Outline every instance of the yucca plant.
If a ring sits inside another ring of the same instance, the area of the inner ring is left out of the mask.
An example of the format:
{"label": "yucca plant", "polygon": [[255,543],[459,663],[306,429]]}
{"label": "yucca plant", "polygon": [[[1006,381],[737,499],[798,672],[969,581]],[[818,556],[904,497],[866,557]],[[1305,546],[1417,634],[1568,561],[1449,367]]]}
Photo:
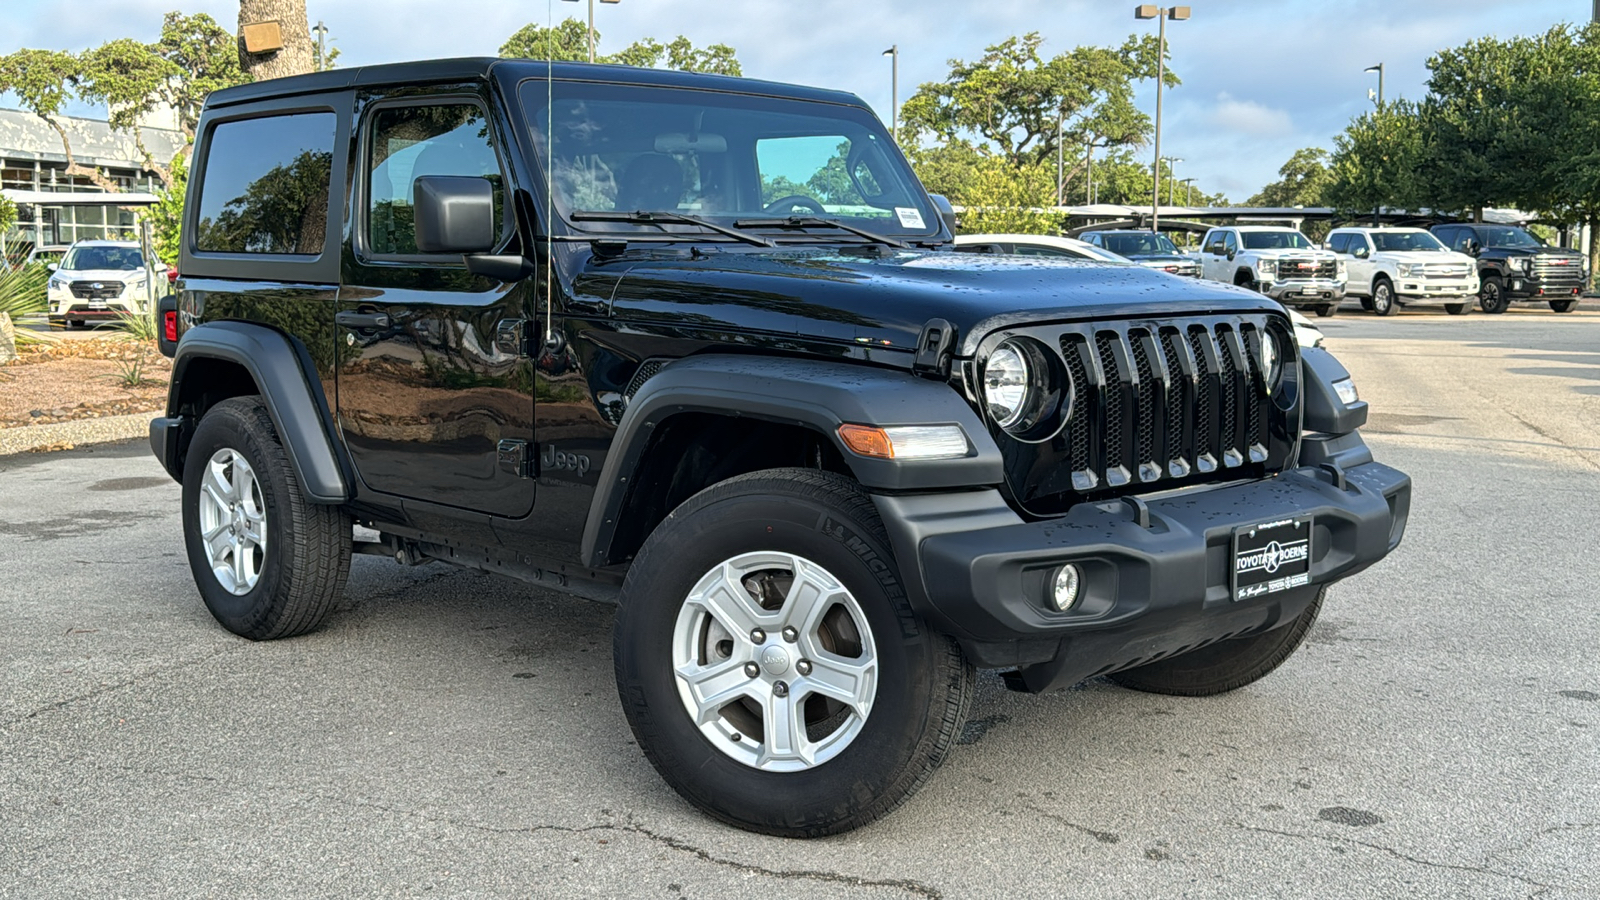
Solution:
{"label": "yucca plant", "polygon": [[0,315],[7,315],[16,326],[15,339],[19,346],[47,343],[55,340],[51,335],[33,329],[21,327],[23,318],[47,313],[46,283],[49,276],[48,270],[41,264],[10,269],[0,266]]}
{"label": "yucca plant", "polygon": [[145,312],[139,312],[117,311],[117,327],[124,332],[130,339],[143,343],[153,343],[157,340],[158,330],[153,307]]}

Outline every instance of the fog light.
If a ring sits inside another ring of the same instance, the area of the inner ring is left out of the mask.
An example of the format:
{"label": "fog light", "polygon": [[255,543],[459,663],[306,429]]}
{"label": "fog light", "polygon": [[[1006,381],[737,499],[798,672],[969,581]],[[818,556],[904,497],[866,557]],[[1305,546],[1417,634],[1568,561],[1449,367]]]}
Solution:
{"label": "fog light", "polygon": [[1081,582],[1081,574],[1079,568],[1073,564],[1069,564],[1062,567],[1057,571],[1053,580],[1052,599],[1054,606],[1060,611],[1068,611],[1075,605],[1079,598]]}

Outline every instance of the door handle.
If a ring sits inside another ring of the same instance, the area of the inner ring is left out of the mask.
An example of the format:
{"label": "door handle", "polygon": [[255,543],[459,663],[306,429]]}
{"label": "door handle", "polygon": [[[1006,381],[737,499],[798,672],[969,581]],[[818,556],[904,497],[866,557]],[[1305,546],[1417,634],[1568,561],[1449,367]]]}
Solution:
{"label": "door handle", "polygon": [[374,330],[388,328],[390,324],[390,317],[384,312],[338,311],[335,317],[335,321],[337,325],[359,330]]}

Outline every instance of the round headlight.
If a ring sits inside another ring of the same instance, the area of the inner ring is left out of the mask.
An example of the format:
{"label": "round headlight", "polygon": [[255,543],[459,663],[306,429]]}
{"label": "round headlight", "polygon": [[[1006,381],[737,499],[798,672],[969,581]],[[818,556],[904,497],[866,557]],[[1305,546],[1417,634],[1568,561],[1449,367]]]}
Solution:
{"label": "round headlight", "polygon": [[1272,395],[1280,383],[1282,375],[1282,354],[1278,345],[1279,337],[1276,331],[1268,330],[1263,333],[1260,343],[1260,367],[1264,380],[1264,388],[1267,395]]}
{"label": "round headlight", "polygon": [[985,366],[983,379],[985,403],[989,414],[1000,427],[1005,428],[1016,424],[1023,416],[1028,407],[1032,376],[1025,352],[1008,340],[991,353]]}

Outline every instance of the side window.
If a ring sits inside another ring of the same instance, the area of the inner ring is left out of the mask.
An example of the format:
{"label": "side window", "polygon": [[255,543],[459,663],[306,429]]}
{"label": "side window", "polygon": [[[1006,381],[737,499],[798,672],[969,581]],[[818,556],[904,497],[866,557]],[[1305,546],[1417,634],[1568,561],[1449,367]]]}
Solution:
{"label": "side window", "polygon": [[1081,254],[1074,253],[1063,249],[1048,246],[1024,244],[1018,243],[1013,250],[1016,255],[1025,256],[1061,258],[1084,258]]}
{"label": "side window", "polygon": [[212,129],[200,191],[194,247],[201,251],[234,253],[320,255],[325,245],[336,119],[332,112],[312,112],[222,122]]}
{"label": "side window", "polygon": [[504,230],[504,182],[484,112],[476,103],[462,103],[381,107],[370,115],[368,151],[364,169],[367,179],[365,228],[367,249],[374,255],[416,255],[413,184],[417,177],[427,175],[484,177],[496,186],[496,229]]}
{"label": "side window", "polygon": [[1348,252],[1352,235],[1348,233],[1341,233],[1332,235],[1329,242],[1329,249],[1334,252],[1343,254]]}
{"label": "side window", "polygon": [[1223,233],[1223,248],[1224,254],[1233,253],[1237,247],[1236,237],[1233,232],[1229,231]]}
{"label": "side window", "polygon": [[1205,252],[1216,255],[1224,253],[1223,237],[1224,233],[1220,231],[1215,231],[1207,235],[1205,246]]}
{"label": "side window", "polygon": [[[1370,243],[1366,235],[1357,233],[1349,235],[1348,248],[1348,252],[1353,255],[1361,254],[1362,252],[1370,249]],[[1370,253],[1365,254],[1370,256]]]}
{"label": "side window", "polygon": [[1469,244],[1480,241],[1474,229],[1462,227],[1457,230],[1452,246],[1452,249],[1465,253],[1468,248]]}

